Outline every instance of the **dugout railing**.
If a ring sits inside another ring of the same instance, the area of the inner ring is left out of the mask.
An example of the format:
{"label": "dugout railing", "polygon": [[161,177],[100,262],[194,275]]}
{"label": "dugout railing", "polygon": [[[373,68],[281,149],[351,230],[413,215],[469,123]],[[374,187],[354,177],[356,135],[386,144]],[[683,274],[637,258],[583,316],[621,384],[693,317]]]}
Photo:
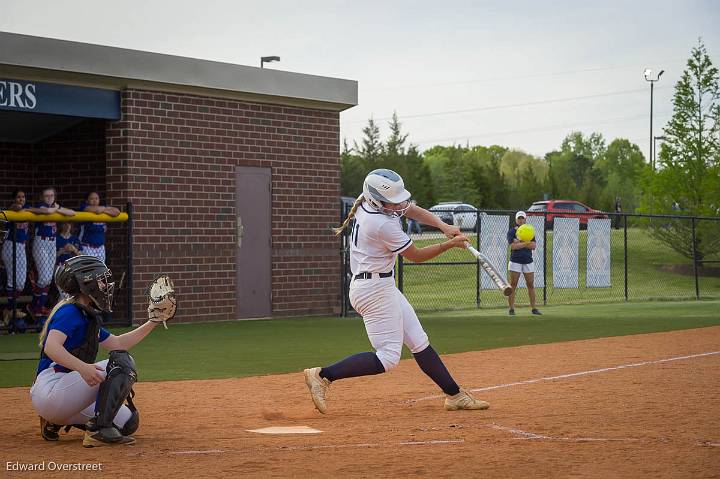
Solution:
{"label": "dugout railing", "polygon": [[[70,256],[89,253],[83,251],[83,245],[69,242],[72,246],[57,251],[58,239],[53,243],[37,236],[37,224],[49,222],[50,216],[22,213],[22,220],[18,220],[16,213],[6,210],[5,214],[11,226],[8,236],[3,245],[3,257],[0,263],[0,334],[40,331],[48,312],[62,297],[52,279],[61,251]],[[52,215],[52,222],[57,223],[58,235],[62,222],[71,225],[72,236],[76,236],[80,223],[90,221],[97,223],[106,223],[105,248],[106,263],[113,273],[115,283],[113,312],[104,316],[104,324],[112,326],[130,326],[132,319],[132,287],[133,283],[132,252],[133,235],[132,230],[132,203],[127,203],[121,216],[111,220],[104,215],[85,213],[61,218],[56,214]],[[17,240],[19,228],[14,224],[27,228],[28,238],[24,243]],[[55,244],[56,255],[42,254],[41,249],[47,249],[47,243]],[[47,296],[41,309],[33,304],[44,292]],[[42,242],[42,248],[36,246],[34,241]]]}
{"label": "dugout railing", "polygon": [[[589,221],[585,213],[563,212],[556,228],[555,213],[533,212],[528,220],[535,226],[539,248],[533,253],[535,268],[535,287],[538,306],[550,305],[714,298],[720,298],[720,217],[604,213]],[[399,258],[395,269],[397,285],[418,311],[435,311],[476,308],[498,308],[507,306],[507,299],[496,289],[470,252],[454,249],[428,262],[416,264]],[[468,221],[468,213],[464,211],[462,220],[454,218],[454,223],[470,227],[463,230],[477,249],[486,254],[506,276],[510,250],[507,241],[507,233],[514,221],[516,210],[483,210],[473,213],[474,221]],[[353,312],[348,297],[350,280],[348,235],[343,235],[341,250],[342,315]],[[423,226],[423,233],[410,235],[418,247],[442,241],[444,237],[439,231]],[[527,290],[522,279],[516,295],[516,308],[527,307],[529,302]],[[340,218],[346,217],[350,207],[343,205]]]}

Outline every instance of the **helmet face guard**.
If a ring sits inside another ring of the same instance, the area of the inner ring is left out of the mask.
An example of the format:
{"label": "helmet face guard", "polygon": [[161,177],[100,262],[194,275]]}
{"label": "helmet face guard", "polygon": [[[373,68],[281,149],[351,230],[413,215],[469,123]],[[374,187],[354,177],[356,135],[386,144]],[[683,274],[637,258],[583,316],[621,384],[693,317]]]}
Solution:
{"label": "helmet face guard", "polygon": [[78,278],[77,277],[81,292],[91,298],[91,299],[98,309],[105,312],[112,312],[112,307],[115,283],[112,280],[112,273],[108,268],[105,272],[89,274]]}

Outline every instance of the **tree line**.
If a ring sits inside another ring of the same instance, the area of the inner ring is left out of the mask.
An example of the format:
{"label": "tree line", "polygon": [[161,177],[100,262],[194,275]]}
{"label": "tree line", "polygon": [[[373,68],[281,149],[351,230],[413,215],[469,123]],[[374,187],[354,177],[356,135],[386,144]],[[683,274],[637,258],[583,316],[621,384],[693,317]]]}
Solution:
{"label": "tree line", "polygon": [[513,209],[526,208],[535,201],[546,199],[575,199],[598,209],[612,210],[617,197],[621,198],[624,207],[634,210],[638,207],[642,192],[641,179],[647,176],[649,168],[638,146],[625,139],[614,139],[609,145],[600,133],[571,132],[557,150],[539,157],[502,145],[480,146],[435,146],[421,153],[415,145],[406,145],[407,135],[402,133],[396,113],[389,124],[390,134],[386,142],[381,141],[378,126],[371,118],[363,131],[363,138],[351,148],[345,143],[341,154],[342,166],[342,195],[355,197],[361,193],[363,179],[368,172],[376,168],[391,168],[403,177],[407,187],[421,206],[428,207],[443,201],[462,201],[483,209]]}

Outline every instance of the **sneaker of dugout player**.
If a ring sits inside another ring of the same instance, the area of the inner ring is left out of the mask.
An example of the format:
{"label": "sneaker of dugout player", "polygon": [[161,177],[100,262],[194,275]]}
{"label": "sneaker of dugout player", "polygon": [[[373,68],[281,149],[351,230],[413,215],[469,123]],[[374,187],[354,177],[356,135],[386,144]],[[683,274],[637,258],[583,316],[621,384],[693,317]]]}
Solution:
{"label": "sneaker of dugout player", "polygon": [[314,368],[306,369],[304,371],[306,385],[308,386],[314,405],[319,412],[325,414],[327,410],[326,401],[326,395],[330,385],[330,381],[325,378],[321,378],[319,374],[321,369],[319,366]]}
{"label": "sneaker of dugout player", "polygon": [[457,394],[452,396],[446,396],[444,407],[447,411],[462,410],[486,410],[491,406],[487,402],[473,398],[470,394],[465,391],[461,391]]}

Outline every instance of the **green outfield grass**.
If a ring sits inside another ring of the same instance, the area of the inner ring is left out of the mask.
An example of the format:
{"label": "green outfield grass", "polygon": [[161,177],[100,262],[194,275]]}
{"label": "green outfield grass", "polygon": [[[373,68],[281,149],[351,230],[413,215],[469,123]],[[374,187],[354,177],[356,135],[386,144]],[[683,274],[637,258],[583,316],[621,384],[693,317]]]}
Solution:
{"label": "green outfield grass", "polygon": [[[646,235],[646,230],[639,228],[628,228],[628,300],[666,300],[695,298],[695,282],[693,276],[667,272],[662,269],[674,265],[685,265],[690,268],[691,262],[655,239]],[[465,309],[476,305],[477,269],[475,265],[452,266],[431,264],[442,262],[475,260],[468,252],[454,249],[428,263],[417,265],[404,265],[404,292],[412,304],[420,311]],[[624,256],[624,230],[611,230],[611,288],[586,288],[585,277],[587,248],[586,231],[580,231],[579,252],[579,289],[556,289],[552,287],[552,230],[547,233],[547,304],[607,303],[625,300]],[[720,277],[699,277],[701,297],[708,299],[720,299]],[[480,296],[481,307],[504,307],[508,302],[498,290],[482,290]],[[416,240],[416,245],[420,247],[441,241],[440,235],[424,235],[430,239]],[[528,304],[527,293],[521,290],[518,294],[518,304]],[[543,303],[542,289],[537,289],[539,304]],[[496,265],[505,273],[507,265]],[[475,236],[469,235],[474,241]]]}
{"label": "green outfield grass", "polygon": [[[220,378],[248,376],[299,371],[307,367],[329,364],[352,353],[370,349],[362,321],[357,318],[331,318],[326,317],[172,325],[168,331],[158,328],[132,352],[137,362],[141,381]],[[654,302],[547,307],[542,317],[533,317],[525,310],[518,310],[518,316],[511,318],[499,309],[462,311],[421,315],[421,319],[436,349],[443,354],[514,346],[676,330],[720,325],[720,301],[683,301],[679,302]],[[0,336],[0,387],[27,386],[32,382],[37,361],[36,334]],[[126,330],[119,329],[112,332],[118,334]]]}

